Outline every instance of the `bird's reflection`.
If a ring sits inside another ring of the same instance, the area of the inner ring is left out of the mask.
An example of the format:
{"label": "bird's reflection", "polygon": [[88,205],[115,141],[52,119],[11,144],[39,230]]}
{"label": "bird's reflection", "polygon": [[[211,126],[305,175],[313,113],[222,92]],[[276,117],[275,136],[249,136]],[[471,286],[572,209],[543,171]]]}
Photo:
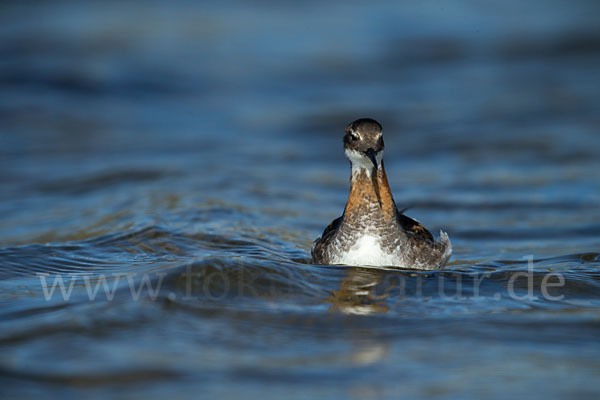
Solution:
{"label": "bird's reflection", "polygon": [[330,311],[338,311],[346,314],[365,315],[376,313],[383,313],[388,311],[389,307],[386,300],[389,295],[389,290],[395,285],[392,281],[390,285],[382,284],[386,275],[386,271],[371,268],[349,267],[346,277],[341,282],[338,290],[334,290],[326,302],[331,303]]}

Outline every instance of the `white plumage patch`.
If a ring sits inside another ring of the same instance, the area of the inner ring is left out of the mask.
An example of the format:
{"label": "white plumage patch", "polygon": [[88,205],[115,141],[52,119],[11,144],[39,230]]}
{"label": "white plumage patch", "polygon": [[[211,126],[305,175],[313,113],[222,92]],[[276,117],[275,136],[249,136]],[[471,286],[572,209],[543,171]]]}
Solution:
{"label": "white plumage patch", "polygon": [[338,258],[334,263],[338,264],[364,266],[378,266],[393,265],[397,263],[396,257],[394,254],[386,253],[381,247],[378,236],[370,234],[365,234],[359,238],[353,246],[347,252],[340,254]]}
{"label": "white plumage patch", "polygon": [[[351,162],[353,176],[358,173],[362,171],[366,172],[367,176],[371,177],[371,172],[373,168],[373,164],[369,158],[363,154],[357,151],[349,149],[345,149],[345,153],[347,157]],[[376,159],[378,164],[378,168],[382,167],[381,166],[381,162],[383,158],[383,149],[376,154]]]}
{"label": "white plumage patch", "polygon": [[[444,232],[440,230],[440,238],[435,242],[443,246],[443,254],[439,254],[439,259],[432,264],[432,260],[425,263],[421,261],[412,259],[411,255],[404,254],[397,248],[391,253],[386,252],[380,245],[380,238],[371,232],[363,234],[347,252],[338,251],[332,258],[330,263],[335,264],[369,267],[376,267],[393,266],[403,268],[420,269],[427,270],[436,269],[443,266],[451,256],[452,252],[452,247],[448,235]],[[408,264],[407,257],[411,260]]]}

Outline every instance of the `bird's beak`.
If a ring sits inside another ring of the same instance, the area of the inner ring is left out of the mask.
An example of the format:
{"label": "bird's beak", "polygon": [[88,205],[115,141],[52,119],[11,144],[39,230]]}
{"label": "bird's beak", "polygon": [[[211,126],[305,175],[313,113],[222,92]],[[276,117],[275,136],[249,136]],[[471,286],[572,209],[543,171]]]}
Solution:
{"label": "bird's beak", "polygon": [[370,148],[364,153],[369,157],[369,158],[373,164],[376,169],[377,169],[378,166],[376,157],[376,153],[374,149]]}

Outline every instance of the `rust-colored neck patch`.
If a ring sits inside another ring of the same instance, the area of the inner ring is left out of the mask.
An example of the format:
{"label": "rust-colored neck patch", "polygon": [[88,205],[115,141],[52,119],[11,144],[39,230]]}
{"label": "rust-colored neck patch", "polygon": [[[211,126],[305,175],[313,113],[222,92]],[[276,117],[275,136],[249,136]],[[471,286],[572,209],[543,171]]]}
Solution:
{"label": "rust-colored neck patch", "polygon": [[371,210],[375,207],[380,210],[386,219],[390,219],[396,216],[397,211],[395,204],[388,182],[383,161],[380,168],[370,174],[365,169],[353,173],[350,180],[351,186],[349,196],[344,212],[344,216],[356,216],[365,215],[367,210]]}

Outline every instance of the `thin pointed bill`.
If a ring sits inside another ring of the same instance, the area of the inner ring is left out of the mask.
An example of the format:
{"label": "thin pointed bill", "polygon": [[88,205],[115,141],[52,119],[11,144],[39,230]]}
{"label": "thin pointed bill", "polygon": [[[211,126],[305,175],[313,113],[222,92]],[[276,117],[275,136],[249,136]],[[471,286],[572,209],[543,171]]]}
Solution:
{"label": "thin pointed bill", "polygon": [[376,157],[376,153],[374,149],[370,148],[364,153],[367,155],[367,156],[371,161],[376,169],[378,168],[378,163]]}

